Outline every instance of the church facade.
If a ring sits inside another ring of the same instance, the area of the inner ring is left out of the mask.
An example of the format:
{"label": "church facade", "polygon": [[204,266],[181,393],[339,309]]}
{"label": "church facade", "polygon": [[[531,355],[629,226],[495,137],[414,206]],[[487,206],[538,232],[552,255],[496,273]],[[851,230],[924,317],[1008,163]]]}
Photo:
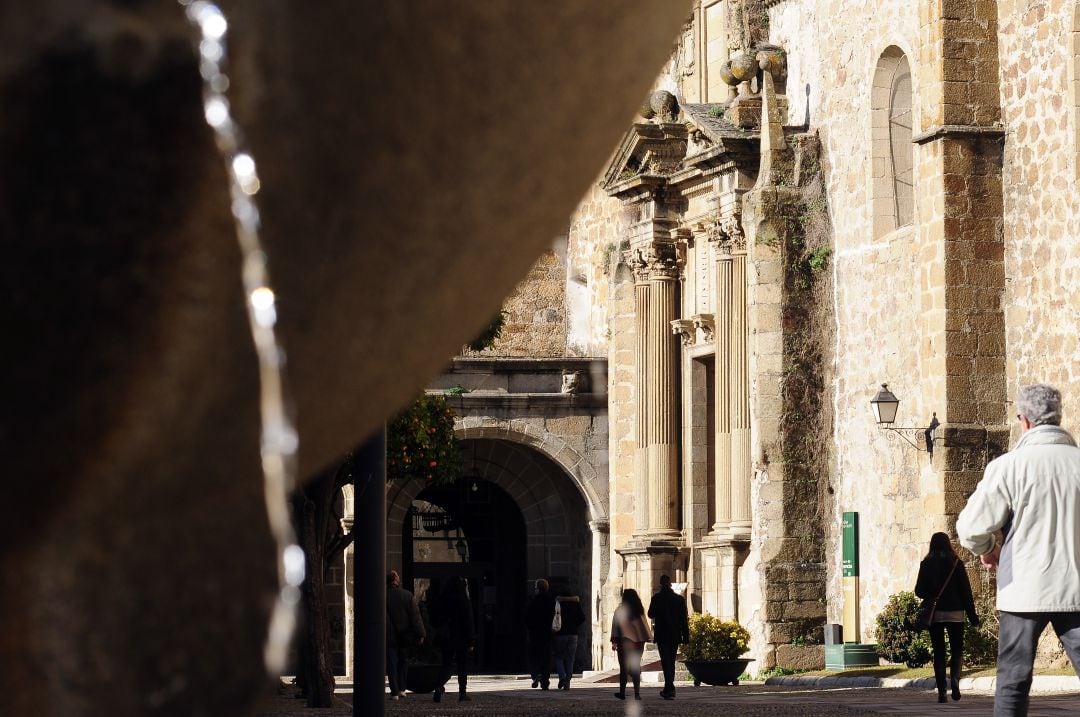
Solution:
{"label": "church facade", "polygon": [[[649,594],[664,571],[687,583],[692,606],[747,624],[759,668],[798,661],[791,644],[818,640],[823,622],[853,624],[861,642],[873,642],[873,619],[891,594],[910,587],[931,533],[950,529],[988,461],[1009,446],[1011,397],[1024,382],[1051,381],[1070,399],[1080,390],[1077,283],[1078,51],[1080,8],[1076,2],[866,2],[862,1],[698,2],[657,87],[570,227],[570,274],[592,277],[594,332],[587,352],[608,355],[611,496],[633,495],[633,510],[612,511],[608,611],[623,585]],[[860,557],[856,590],[843,578],[843,514],[858,513]],[[884,382],[901,400],[897,426],[922,430],[903,433],[879,428],[869,407]],[[973,583],[987,585],[986,576],[973,567]]]}
{"label": "church facade", "polygon": [[[590,605],[589,667],[611,667],[606,633],[621,588],[651,596],[662,573],[684,584],[691,609],[738,620],[750,629],[755,669],[819,662],[823,624],[844,623],[848,640],[873,643],[873,619],[893,592],[910,589],[932,532],[950,530],[987,464],[1014,440],[1011,401],[1019,385],[1043,380],[1063,390],[1070,430],[1080,396],[1080,193],[1080,4],[1074,0],[934,0],[918,3],[858,0],[699,0],[651,94],[554,247],[508,301],[508,333],[489,351],[459,359],[430,389],[442,391],[477,380],[458,401],[472,474],[522,488],[505,491],[529,525],[515,600],[525,600],[527,580],[555,575]],[[885,385],[900,401],[896,423],[879,427],[869,405]],[[390,498],[394,547],[416,493],[399,489]],[[846,514],[858,514],[858,562],[843,564],[843,525]],[[566,391],[556,375],[589,375],[588,389]],[[972,583],[989,589],[988,577],[972,565]]]}

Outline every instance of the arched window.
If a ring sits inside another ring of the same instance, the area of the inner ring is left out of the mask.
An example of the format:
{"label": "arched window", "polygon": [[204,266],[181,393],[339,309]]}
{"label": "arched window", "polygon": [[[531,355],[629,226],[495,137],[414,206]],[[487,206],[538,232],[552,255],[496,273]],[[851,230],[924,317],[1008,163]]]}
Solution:
{"label": "arched window", "polygon": [[912,82],[909,62],[900,47],[889,46],[879,59],[875,73],[872,94],[872,187],[874,218],[874,236],[881,236],[914,222],[914,154],[912,142]]}

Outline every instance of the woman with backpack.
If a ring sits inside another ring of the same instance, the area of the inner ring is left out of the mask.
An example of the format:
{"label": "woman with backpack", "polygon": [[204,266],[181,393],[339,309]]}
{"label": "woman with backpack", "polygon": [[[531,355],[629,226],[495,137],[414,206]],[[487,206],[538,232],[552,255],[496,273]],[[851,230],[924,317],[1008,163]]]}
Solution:
{"label": "woman with backpack", "polygon": [[558,689],[563,690],[569,690],[574,670],[574,664],[578,641],[578,630],[585,621],[585,616],[581,604],[580,596],[568,595],[568,591],[562,591],[556,601],[556,612],[559,616],[560,625],[558,630],[554,632],[554,661],[559,678]]}

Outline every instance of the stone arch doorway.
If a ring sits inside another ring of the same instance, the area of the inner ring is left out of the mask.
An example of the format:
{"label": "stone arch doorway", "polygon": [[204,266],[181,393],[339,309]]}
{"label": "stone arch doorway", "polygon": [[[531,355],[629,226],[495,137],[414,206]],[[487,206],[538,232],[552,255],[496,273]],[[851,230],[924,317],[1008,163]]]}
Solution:
{"label": "stone arch doorway", "polygon": [[453,486],[425,488],[410,504],[403,527],[403,579],[424,606],[438,597],[448,577],[456,575],[466,580],[472,601],[477,639],[474,668],[480,672],[519,672],[525,667],[521,662],[521,627],[524,617],[519,594],[525,579],[525,525],[521,512],[511,497],[497,485],[480,477],[471,477]]}
{"label": "stone arch doorway", "polygon": [[[415,580],[417,541],[405,536],[416,530],[415,521],[426,513],[450,512],[454,526],[445,534],[438,532],[443,545],[428,554],[443,566],[419,565],[419,572],[433,574],[412,585],[419,596],[433,584],[434,573],[468,576],[479,628],[486,632],[477,670],[500,673],[524,672],[524,613],[534,580],[544,576],[556,587],[582,597],[587,623],[581,630],[576,664],[579,670],[591,667],[591,625],[595,611],[593,607],[594,550],[589,508],[581,490],[562,466],[537,448],[506,438],[481,438],[462,439],[463,480],[451,488],[434,489],[415,483],[392,487],[388,495],[387,567],[401,569],[404,577]],[[489,539],[507,543],[497,552],[483,547]],[[522,531],[515,538],[514,521],[505,516],[519,514]],[[469,498],[473,492],[488,497],[487,508]]]}

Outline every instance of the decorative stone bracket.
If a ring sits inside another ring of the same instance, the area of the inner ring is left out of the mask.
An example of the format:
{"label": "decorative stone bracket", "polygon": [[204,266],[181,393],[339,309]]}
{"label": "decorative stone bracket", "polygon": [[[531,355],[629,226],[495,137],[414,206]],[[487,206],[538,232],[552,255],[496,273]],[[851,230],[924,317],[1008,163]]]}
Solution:
{"label": "decorative stone bracket", "polygon": [[677,319],[670,322],[673,334],[680,336],[683,346],[690,346],[695,343],[696,335],[696,329],[694,320],[682,319]]}
{"label": "decorative stone bracket", "polygon": [[713,340],[715,322],[713,314],[695,314],[691,319],[695,328],[701,330],[703,334],[704,341],[708,342]]}

